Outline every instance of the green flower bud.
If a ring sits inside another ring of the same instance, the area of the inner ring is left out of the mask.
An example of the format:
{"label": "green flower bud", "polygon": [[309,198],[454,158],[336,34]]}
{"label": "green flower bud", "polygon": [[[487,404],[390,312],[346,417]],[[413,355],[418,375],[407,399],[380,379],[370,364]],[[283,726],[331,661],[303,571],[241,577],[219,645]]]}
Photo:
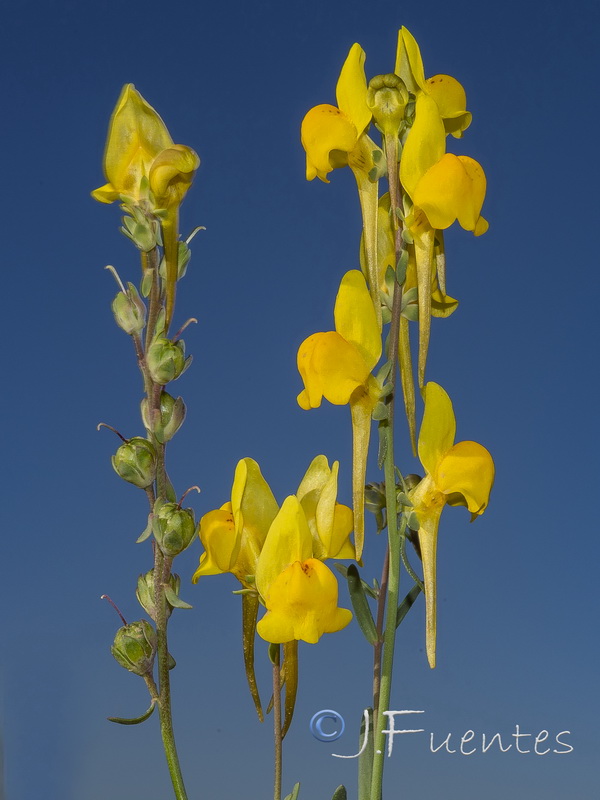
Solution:
{"label": "green flower bud", "polygon": [[136,288],[132,283],[128,282],[128,288],[126,293],[122,292],[118,293],[113,301],[111,306],[117,325],[129,335],[140,333],[145,326],[146,312],[146,307],[139,295]]}
{"label": "green flower bud", "polygon": [[181,340],[173,342],[165,337],[159,335],[149,347],[146,358],[149,371],[154,382],[158,384],[163,385],[179,377],[186,365],[184,342]]}
{"label": "green flower bud", "polygon": [[147,620],[141,620],[121,627],[117,632],[111,651],[118,663],[126,669],[138,675],[143,676],[151,673],[157,646],[155,630]]}
{"label": "green flower bud", "polygon": [[155,479],[156,471],[156,453],[152,444],[148,440],[141,437],[133,437],[119,447],[112,459],[112,466],[120,477],[140,488],[145,488],[151,485]]}
{"label": "green flower bud", "polygon": [[369,83],[366,102],[373,115],[375,122],[385,135],[397,136],[404,118],[405,109],[409,98],[408,91],[402,79],[394,74],[376,75]]}
{"label": "green flower bud", "polygon": [[137,248],[143,251],[148,252],[160,243],[160,233],[159,224],[156,219],[148,217],[141,208],[127,204],[123,204],[122,209],[132,215],[122,217],[123,226],[120,231],[135,244]]}
{"label": "green flower bud", "polygon": [[[156,621],[155,591],[154,586],[154,570],[152,569],[148,572],[139,576],[137,584],[136,595],[139,603],[153,620]],[[178,574],[172,573],[169,577],[169,585],[176,596],[179,595],[181,580]],[[166,614],[167,618],[172,614],[173,607],[167,600],[166,605]]]}
{"label": "green flower bud", "polygon": [[156,438],[160,443],[164,443],[172,439],[182,425],[185,418],[186,408],[181,396],[175,399],[165,391],[162,391],[160,398],[160,414],[155,414],[152,419],[149,410],[149,404],[147,398],[143,399],[141,405],[141,413],[144,424],[148,430],[152,431]]}
{"label": "green flower bud", "polygon": [[155,506],[153,524],[153,530],[155,538],[161,550],[165,556],[172,557],[176,556],[188,547],[196,535],[196,529],[193,509],[182,509],[177,503],[169,502],[160,504],[160,500]]}

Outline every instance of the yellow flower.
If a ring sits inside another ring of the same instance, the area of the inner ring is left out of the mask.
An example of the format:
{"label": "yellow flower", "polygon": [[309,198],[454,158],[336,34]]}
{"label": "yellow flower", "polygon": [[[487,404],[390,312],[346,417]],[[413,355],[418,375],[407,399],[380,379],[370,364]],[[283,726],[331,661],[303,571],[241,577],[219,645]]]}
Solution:
{"label": "yellow flower", "polygon": [[334,307],[335,331],[312,334],[299,347],[297,363],[305,388],[298,397],[298,404],[305,410],[319,407],[323,397],[337,405],[350,404],[353,429],[353,497],[356,555],[357,559],[361,559],[364,537],[364,487],[372,410],[380,395],[381,388],[371,373],[381,355],[381,338],[375,313],[363,275],[359,270],[351,270],[343,276]]}
{"label": "yellow flower", "polygon": [[[162,209],[161,222],[167,278],[166,328],[170,322],[174,303],[178,253],[178,209],[191,183],[200,161],[196,153],[187,146],[174,144],[163,120],[135,89],[133,84],[125,84],[111,118],[104,157],[104,170],[108,183],[92,192],[93,197],[102,203],[111,203],[122,198],[134,205],[148,204],[148,210],[154,211]],[[148,188],[154,197],[154,203],[150,208]]]}
{"label": "yellow flower", "polygon": [[441,74],[425,80],[423,63],[419,47],[413,35],[403,26],[398,33],[397,54],[395,72],[402,79],[409,90],[417,96],[421,93],[427,94],[435,100],[442,118],[446,133],[450,133],[456,138],[461,138],[464,130],[469,126],[472,120],[472,115],[466,111],[466,95],[463,87],[456,79],[450,76]]}
{"label": "yellow flower", "polygon": [[361,136],[369,125],[372,115],[366,103],[367,86],[364,68],[365,54],[360,45],[355,43],[351,48],[341,71],[336,90],[338,107],[326,104],[315,106],[305,116],[301,126],[301,140],[306,153],[306,180],[312,180],[317,177],[328,184],[327,174],[334,169],[356,161],[360,164],[365,156],[357,148]]}
{"label": "yellow flower", "polygon": [[[178,189],[177,196],[170,196],[164,204],[157,204],[158,209],[180,203],[199,163],[198,157],[191,148],[180,145],[175,145],[162,119],[135,89],[133,84],[125,84],[111,118],[104,157],[104,169],[108,183],[92,192],[92,196],[101,202],[110,203],[120,199],[121,195],[138,205],[145,197],[143,190],[143,178],[150,180],[152,190],[164,196],[164,170],[170,171],[168,182],[173,185],[179,181],[186,187]],[[156,177],[151,180],[152,172]]]}
{"label": "yellow flower", "polygon": [[[433,97],[420,91],[415,104],[415,119],[405,142],[400,163],[400,181],[415,205],[407,220],[414,242],[417,273],[419,312],[419,358],[418,375],[419,385],[423,386],[430,330],[431,306],[431,273],[434,267],[434,253],[435,231],[447,228],[457,219],[463,228],[470,230],[477,236],[487,231],[488,223],[480,214],[486,190],[486,177],[480,165],[470,157],[445,154],[446,133],[438,105]],[[440,276],[441,289],[445,292],[444,276]]]}
{"label": "yellow flower", "polygon": [[425,409],[418,441],[418,453],[426,475],[409,495],[419,522],[418,536],[423,565],[426,605],[426,647],[429,664],[434,669],[436,656],[436,555],[437,537],[440,515],[445,505],[465,505],[471,513],[472,521],[486,509],[494,480],[494,462],[489,452],[480,443],[465,441],[454,444],[456,423],[451,401],[444,389],[436,383],[428,382],[424,389]]}
{"label": "yellow flower", "polygon": [[337,502],[337,485],[339,462],[335,461],[330,469],[327,459],[324,455],[318,455],[311,463],[298,488],[296,495],[304,511],[313,541],[313,555],[319,559],[334,558],[343,559],[348,558],[355,559],[356,555],[354,546],[350,540],[350,535],[353,529],[353,514],[351,509]]}
{"label": "yellow flower", "polygon": [[205,551],[200,558],[199,566],[191,579],[195,584],[201,576],[232,572],[244,586],[248,586],[247,577],[254,575],[259,555],[269,529],[279,510],[277,503],[256,462],[249,458],[243,458],[236,466],[230,501],[219,509],[208,512],[201,518],[199,535]]}
{"label": "yellow flower", "polygon": [[341,630],[351,621],[352,613],[348,610],[337,607],[338,588],[336,579],[330,569],[314,556],[313,538],[300,500],[294,494],[286,499],[270,528],[258,561],[256,573],[256,586],[267,608],[267,612],[257,625],[257,631],[262,638],[273,643],[283,643],[298,639],[315,644],[322,634]]}

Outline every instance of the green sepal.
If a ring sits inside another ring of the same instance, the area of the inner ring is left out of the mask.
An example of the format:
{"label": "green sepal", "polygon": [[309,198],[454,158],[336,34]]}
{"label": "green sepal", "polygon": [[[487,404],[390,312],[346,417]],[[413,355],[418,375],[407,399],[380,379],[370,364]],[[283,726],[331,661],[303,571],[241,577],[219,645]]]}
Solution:
{"label": "green sepal", "polygon": [[264,716],[257,684],[254,666],[254,650],[256,627],[259,605],[258,595],[256,591],[252,591],[242,595],[242,616],[243,652],[245,671],[249,689],[253,700],[260,723],[264,721]]}
{"label": "green sepal", "polygon": [[[178,241],[178,255],[177,276],[177,280],[179,280],[185,276],[187,267],[191,257],[191,251],[185,241]],[[166,263],[164,257],[159,264],[159,273],[162,279],[166,281]]]}
{"label": "green sepal", "polygon": [[405,597],[398,607],[396,617],[396,628],[399,626],[412,606],[421,591],[421,587],[417,584],[415,584]]}
{"label": "green sepal", "polygon": [[391,319],[391,310],[385,306],[382,309],[382,324],[385,325],[390,323]]}
{"label": "green sepal", "polygon": [[180,599],[170,585],[165,585],[165,597],[167,601],[173,608],[188,609],[192,609],[193,606]]}
{"label": "green sepal", "polygon": [[285,800],[297,800],[299,793],[300,788],[300,784],[299,782],[294,785],[294,786],[291,793],[287,795],[284,799]]}
{"label": "green sepal", "polygon": [[378,640],[378,636],[372,614],[366,597],[364,588],[357,568],[353,564],[348,567],[346,576],[351,600],[357,621],[364,636],[371,645],[375,645]]}
{"label": "green sepal", "polygon": [[416,287],[413,287],[403,294],[401,306],[401,314],[411,321],[418,321],[418,292]]}
{"label": "green sepal", "polygon": [[417,514],[413,510],[408,517],[407,526],[414,531],[418,531],[420,527],[420,522]]}
{"label": "green sepal", "polygon": [[292,721],[296,701],[298,685],[298,640],[293,640],[283,644],[283,649],[284,659],[283,666],[285,690],[284,713],[284,717],[282,729],[282,740],[288,731]]}
{"label": "green sepal", "polygon": [[413,237],[408,228],[404,227],[401,234],[402,236],[403,241],[408,244],[413,244]]}
{"label": "green sepal", "polygon": [[374,162],[374,163],[378,164],[381,160],[383,158],[383,154],[382,150],[378,148],[378,149],[372,151],[372,158]]}
{"label": "green sepal", "polygon": [[377,402],[373,410],[371,415],[373,420],[380,421],[389,418],[389,406],[386,404],[381,402]]}
{"label": "green sepal", "polygon": [[414,505],[410,499],[404,492],[400,491],[401,492],[397,492],[396,499],[397,497],[397,503],[404,506],[408,507],[412,507]]}
{"label": "green sepal", "polygon": [[365,732],[365,715],[364,711],[361,722],[359,742],[359,750],[362,748],[365,735],[369,736],[363,752],[358,756],[358,800],[370,800],[371,796],[372,773],[374,752],[373,719],[373,708],[364,709],[367,714],[368,732]]}
{"label": "green sepal", "polygon": [[174,488],[172,483],[169,477],[165,472],[165,490],[167,501],[177,503],[177,496]]}
{"label": "green sepal", "polygon": [[151,291],[153,280],[153,269],[146,269],[143,275],[140,287],[140,291],[143,297],[149,297]]}
{"label": "green sepal", "polygon": [[152,334],[153,336],[153,341],[160,336],[165,332],[166,322],[166,312],[163,306],[158,313],[154,330]]}
{"label": "green sepal", "polygon": [[401,287],[404,283],[406,278],[406,273],[408,265],[409,259],[409,255],[407,250],[403,249],[399,257],[396,268],[396,280]]}
{"label": "green sepal", "polygon": [[148,517],[148,522],[146,527],[144,530],[136,540],[136,543],[140,543],[146,540],[151,536],[153,529],[152,525],[153,523],[153,515],[151,512]]}
{"label": "green sepal", "polygon": [[382,307],[387,309],[391,311],[393,301],[391,293],[387,293],[381,290],[379,293]]}
{"label": "green sepal", "polygon": [[380,385],[384,385],[388,380],[391,374],[393,365],[388,359],[381,367],[378,371],[375,377],[377,381]]}
{"label": "green sepal", "polygon": [[144,714],[139,717],[135,718],[126,718],[110,717],[106,719],[111,722],[123,725],[132,725],[139,724],[143,722],[149,718],[153,713],[157,703],[157,699],[152,699],[150,706]]}
{"label": "green sepal", "polygon": [[177,663],[173,656],[169,653],[168,654],[168,669],[171,670],[175,668],[177,664]]}
{"label": "green sepal", "polygon": [[388,292],[390,300],[391,302],[394,290],[394,286],[396,279],[396,272],[392,266],[388,265],[386,269],[385,276],[385,282]]}
{"label": "green sepal", "polygon": [[331,800],[347,800],[347,793],[346,789],[343,785],[339,785],[334,792]]}

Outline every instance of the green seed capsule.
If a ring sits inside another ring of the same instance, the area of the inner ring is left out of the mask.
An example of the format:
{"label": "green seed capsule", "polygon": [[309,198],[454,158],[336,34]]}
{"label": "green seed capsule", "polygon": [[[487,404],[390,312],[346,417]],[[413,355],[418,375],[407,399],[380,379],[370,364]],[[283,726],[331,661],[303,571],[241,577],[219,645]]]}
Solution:
{"label": "green seed capsule", "polygon": [[154,482],[156,474],[156,453],[152,444],[148,440],[141,437],[134,437],[119,447],[112,459],[112,466],[120,477],[140,488],[146,488]]}
{"label": "green seed capsule", "polygon": [[147,620],[140,620],[121,627],[117,632],[111,650],[113,656],[122,667],[141,676],[151,673],[157,646],[155,630]]}

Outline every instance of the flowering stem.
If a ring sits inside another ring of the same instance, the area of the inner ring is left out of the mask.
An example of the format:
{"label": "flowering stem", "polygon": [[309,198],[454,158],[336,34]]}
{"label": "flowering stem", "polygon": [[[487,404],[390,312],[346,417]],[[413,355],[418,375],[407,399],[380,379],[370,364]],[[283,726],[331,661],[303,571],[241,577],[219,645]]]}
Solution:
{"label": "flowering stem", "polygon": [[[395,281],[394,288],[392,310],[387,357],[391,365],[391,373],[388,380],[394,388],[389,396],[388,417],[381,423],[384,428],[386,446],[384,464],[389,566],[387,596],[387,608],[384,637],[378,711],[375,717],[373,768],[371,790],[371,800],[381,800],[385,754],[384,713],[390,706],[391,689],[396,630],[396,619],[399,595],[401,558],[401,537],[398,527],[398,512],[396,492],[396,478],[394,452],[394,408],[402,293],[402,287]],[[386,149],[391,206],[395,237],[396,262],[400,256],[402,245],[401,231],[398,218],[395,210],[399,202],[398,151],[397,138],[386,136]]]}
{"label": "flowering stem", "polygon": [[[154,541],[154,589],[155,619],[157,639],[158,689],[154,686],[155,695],[149,686],[151,697],[157,697],[162,741],[175,795],[176,800],[188,800],[182,775],[174,737],[171,707],[170,676],[170,659],[167,634],[168,617],[165,590],[170,578],[172,558],[165,556]],[[145,354],[152,341],[157,318],[160,312],[162,301],[159,285],[158,264],[158,251],[155,247],[151,252],[142,254],[142,268],[152,270],[152,285],[150,296],[147,328],[145,342],[145,352],[140,337],[133,337],[139,366],[143,376],[149,415],[151,424],[160,414],[160,399],[162,387],[153,381],[148,371]],[[165,463],[165,445],[157,440],[150,429],[148,435],[155,449],[157,457],[156,484],[156,493],[150,487],[147,492],[152,512],[154,498],[163,501],[167,501],[167,483]]]}
{"label": "flowering stem", "polygon": [[382,637],[388,581],[389,569],[389,547],[386,548],[377,605],[377,615],[376,624],[377,640],[374,647],[373,688],[373,718],[376,719],[379,711],[379,701],[381,678],[381,661],[383,641]]}
{"label": "flowering stem", "polygon": [[[385,718],[382,712],[389,710],[396,629],[396,612],[398,605],[400,574],[400,546],[401,542],[398,530],[395,468],[393,442],[393,425],[394,393],[390,393],[389,416],[383,423],[387,447],[384,464],[389,558],[389,568],[386,621],[383,642],[383,652],[379,698],[379,705],[374,732],[374,757],[371,794],[371,800],[381,800],[385,749]],[[388,357],[393,366],[389,380],[394,386],[396,373],[397,349],[401,301],[401,288],[396,282],[394,292],[391,327],[389,338],[390,343]]]}
{"label": "flowering stem", "polygon": [[282,766],[282,735],[281,712],[281,690],[280,667],[280,649],[279,645],[273,645],[272,650],[274,656],[273,661],[273,707],[274,729],[274,800],[281,800]]}

